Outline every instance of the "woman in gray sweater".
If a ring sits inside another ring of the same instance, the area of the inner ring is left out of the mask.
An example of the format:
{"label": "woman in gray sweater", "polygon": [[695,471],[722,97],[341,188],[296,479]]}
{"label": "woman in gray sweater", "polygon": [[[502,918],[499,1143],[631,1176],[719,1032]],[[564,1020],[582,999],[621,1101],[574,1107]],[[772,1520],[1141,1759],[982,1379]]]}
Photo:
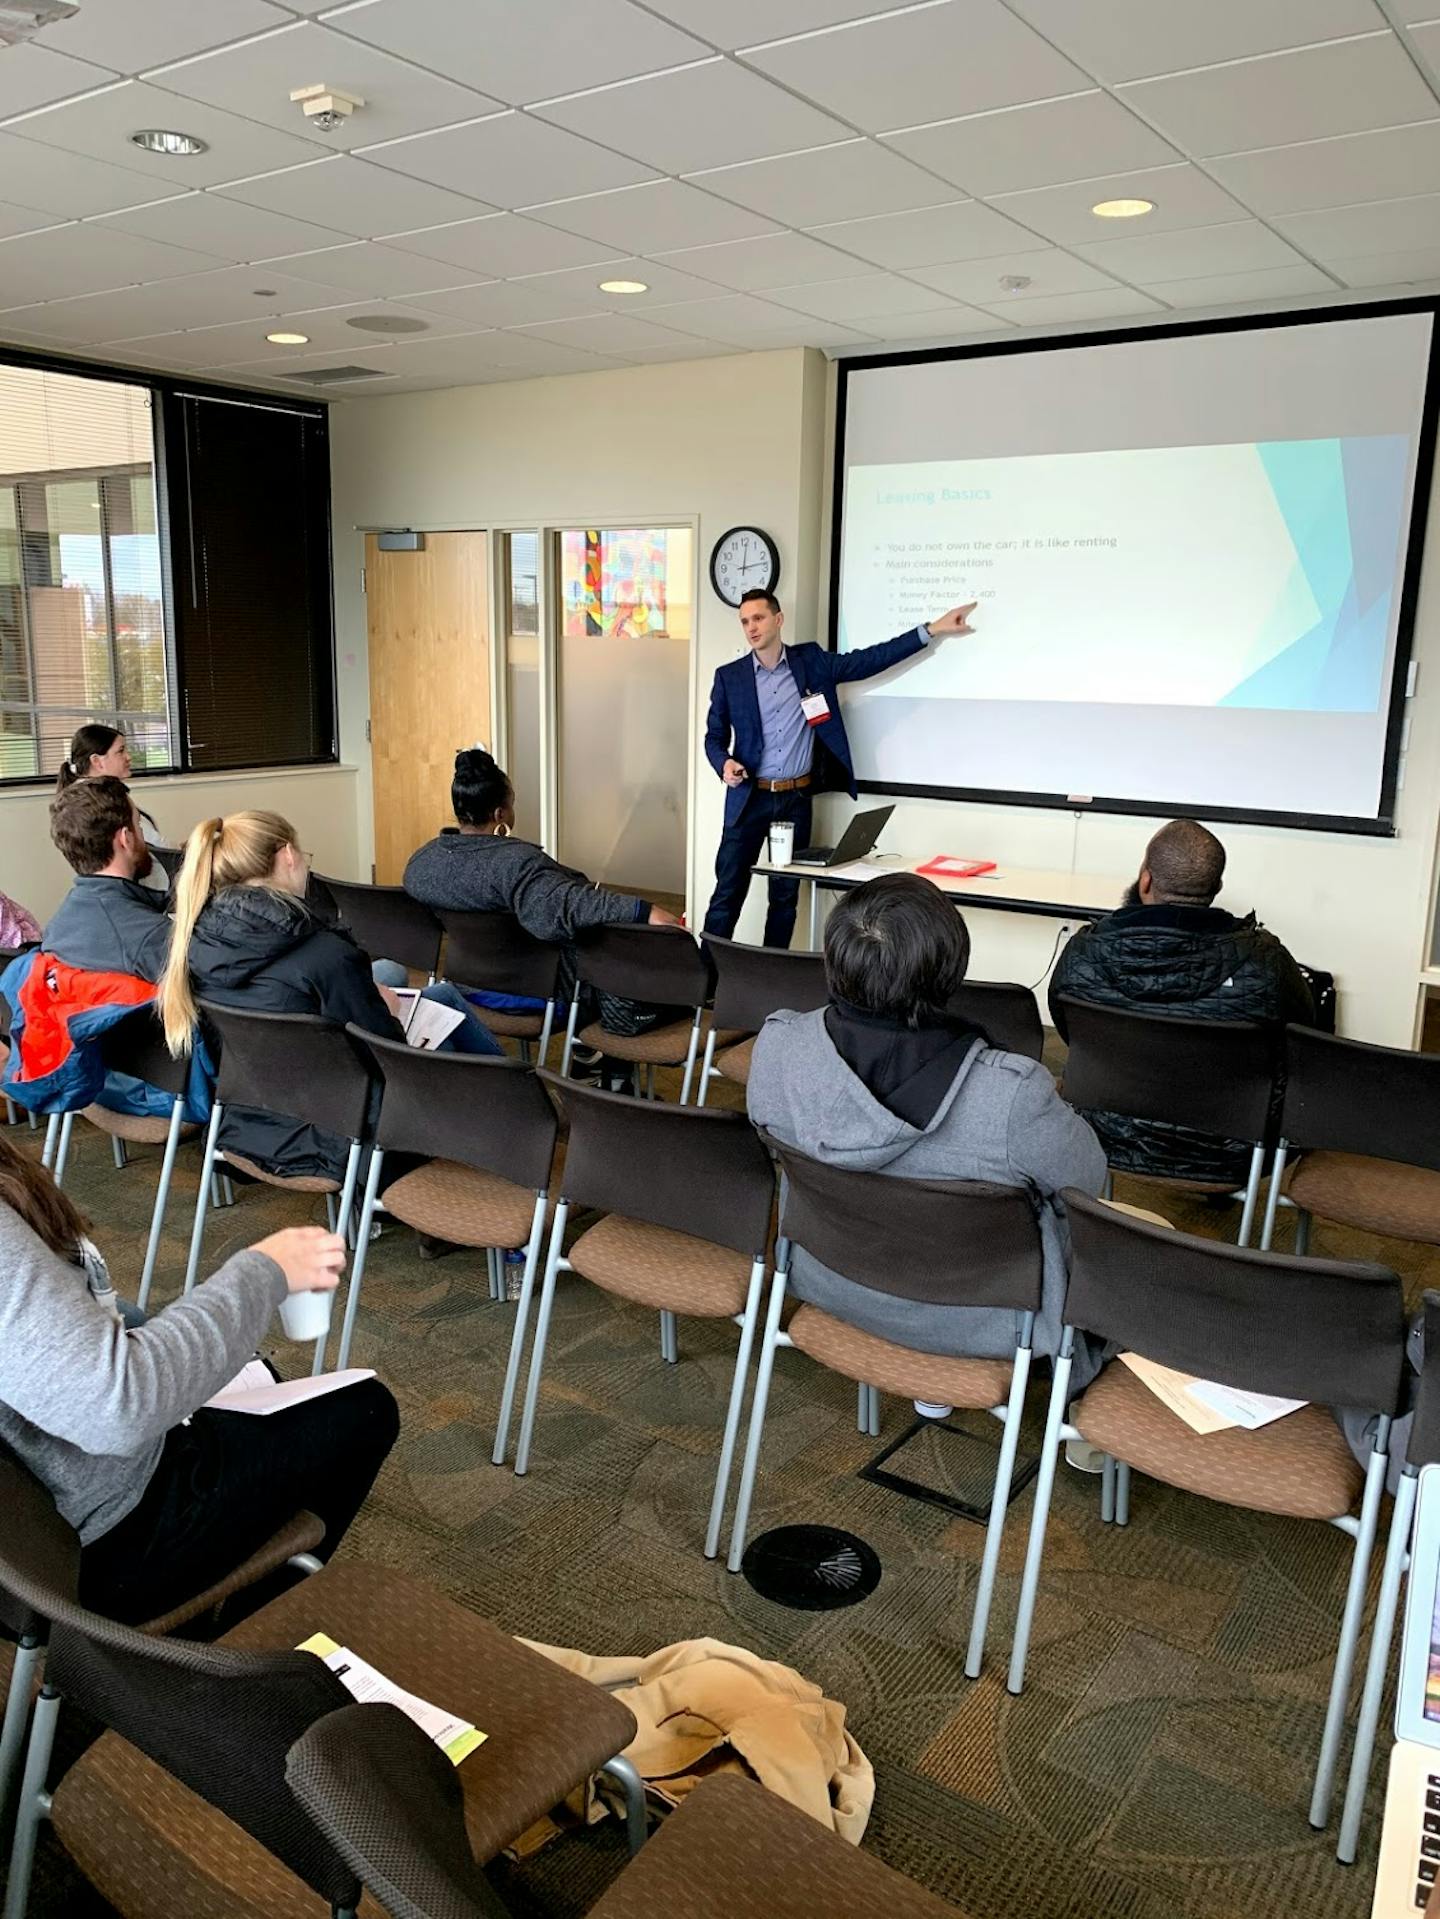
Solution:
{"label": "woman in gray sweater", "polygon": [[137,1623],[158,1616],[224,1577],[302,1508],[318,1515],[327,1528],[319,1556],[329,1557],[361,1505],[399,1430],[395,1401],[376,1379],[360,1382],[264,1418],[206,1407],[246,1364],[287,1292],[334,1289],[345,1260],[343,1240],[319,1228],[286,1229],[231,1257],[214,1276],[137,1327],[126,1327],[100,1265],[84,1258],[85,1222],[48,1174],[0,1136],[0,1442],[42,1482],[81,1541],[81,1601],[111,1617]]}

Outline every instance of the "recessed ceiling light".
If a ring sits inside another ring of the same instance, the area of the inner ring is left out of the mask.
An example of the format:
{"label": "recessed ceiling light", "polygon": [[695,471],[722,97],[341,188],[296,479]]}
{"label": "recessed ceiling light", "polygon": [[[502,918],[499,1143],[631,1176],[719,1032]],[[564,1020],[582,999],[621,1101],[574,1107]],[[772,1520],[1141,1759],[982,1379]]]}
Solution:
{"label": "recessed ceiling light", "polygon": [[297,346],[309,343],[309,336],[299,332],[287,331],[277,331],[266,334],[266,338],[269,343],[281,346]]}
{"label": "recessed ceiling light", "polygon": [[1030,287],[1033,283],[1031,276],[1020,274],[1007,274],[1000,277],[999,284],[1002,289],[1010,293],[1019,293]]}
{"label": "recessed ceiling light", "polygon": [[179,131],[160,129],[142,129],[129,136],[132,143],[146,151],[169,157],[187,157],[201,154],[208,150],[208,143],[197,137]]}
{"label": "recessed ceiling light", "polygon": [[1095,216],[1106,219],[1127,219],[1143,216],[1155,210],[1155,202],[1142,198],[1119,198],[1095,203],[1090,210]]}
{"label": "recessed ceiling light", "polygon": [[638,295],[648,291],[648,284],[637,280],[615,279],[598,282],[599,290],[612,294],[625,295]]}

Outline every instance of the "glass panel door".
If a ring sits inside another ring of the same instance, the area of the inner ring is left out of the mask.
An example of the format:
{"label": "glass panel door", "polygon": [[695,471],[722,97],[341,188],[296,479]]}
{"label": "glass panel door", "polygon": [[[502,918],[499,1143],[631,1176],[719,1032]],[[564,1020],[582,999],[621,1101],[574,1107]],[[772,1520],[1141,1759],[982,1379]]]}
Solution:
{"label": "glass panel door", "polygon": [[542,796],[539,593],[541,537],[537,531],[514,531],[500,534],[503,589],[503,693],[506,717],[505,767],[515,791],[516,831],[520,837],[542,844]]}

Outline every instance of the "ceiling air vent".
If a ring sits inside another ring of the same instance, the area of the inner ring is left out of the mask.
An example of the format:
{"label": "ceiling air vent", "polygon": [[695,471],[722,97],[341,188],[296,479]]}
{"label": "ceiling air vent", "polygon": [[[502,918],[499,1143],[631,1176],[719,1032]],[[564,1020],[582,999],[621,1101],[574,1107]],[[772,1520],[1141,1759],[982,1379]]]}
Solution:
{"label": "ceiling air vent", "polygon": [[286,379],[312,385],[328,385],[394,377],[382,370],[356,365],[341,365],[283,374]]}

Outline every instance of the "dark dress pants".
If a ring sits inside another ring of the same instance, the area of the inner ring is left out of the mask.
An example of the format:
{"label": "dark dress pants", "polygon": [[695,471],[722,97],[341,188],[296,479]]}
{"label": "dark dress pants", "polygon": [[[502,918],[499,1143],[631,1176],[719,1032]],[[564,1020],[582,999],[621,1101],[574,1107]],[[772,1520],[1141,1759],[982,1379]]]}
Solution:
{"label": "dark dress pants", "polygon": [[[796,851],[812,843],[812,788],[774,793],[754,790],[738,820],[723,830],[716,861],[716,884],[704,921],[704,932],[731,939],[746,898],[754,864],[765,854],[768,829],[773,820],[794,822]],[[793,934],[800,886],[799,880],[772,876],[768,880],[768,906],[763,942],[766,947],[789,948]]]}

